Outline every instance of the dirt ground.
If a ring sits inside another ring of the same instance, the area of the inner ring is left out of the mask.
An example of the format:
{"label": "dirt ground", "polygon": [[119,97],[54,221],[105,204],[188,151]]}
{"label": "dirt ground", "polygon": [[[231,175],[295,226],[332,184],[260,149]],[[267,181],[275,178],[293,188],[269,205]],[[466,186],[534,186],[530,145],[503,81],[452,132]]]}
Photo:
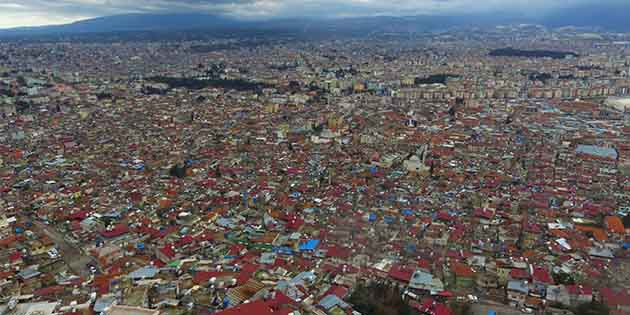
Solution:
{"label": "dirt ground", "polygon": [[499,304],[481,303],[476,303],[471,306],[471,315],[488,315],[488,311],[493,310],[495,311],[497,315],[525,315],[517,309],[504,305]]}

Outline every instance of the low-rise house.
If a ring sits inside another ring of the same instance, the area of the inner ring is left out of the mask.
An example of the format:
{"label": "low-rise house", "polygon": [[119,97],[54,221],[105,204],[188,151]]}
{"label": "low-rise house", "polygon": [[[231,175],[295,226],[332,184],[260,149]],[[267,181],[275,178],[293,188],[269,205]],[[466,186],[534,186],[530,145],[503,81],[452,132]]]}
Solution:
{"label": "low-rise house", "polygon": [[492,274],[488,272],[480,272],[479,274],[478,272],[476,279],[475,278],[475,283],[478,287],[487,289],[490,288],[498,288],[499,284],[498,277],[494,274]]}
{"label": "low-rise house", "polygon": [[527,297],[529,293],[529,285],[527,281],[510,280],[507,285],[506,292],[508,301],[520,305],[524,304]]}

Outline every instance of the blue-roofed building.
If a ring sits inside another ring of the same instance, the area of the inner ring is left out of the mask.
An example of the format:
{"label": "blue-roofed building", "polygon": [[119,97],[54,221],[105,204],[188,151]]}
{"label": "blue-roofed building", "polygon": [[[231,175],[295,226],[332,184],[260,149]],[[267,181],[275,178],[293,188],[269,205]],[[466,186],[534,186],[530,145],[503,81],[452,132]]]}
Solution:
{"label": "blue-roofed building", "polygon": [[232,218],[228,218],[220,217],[216,222],[216,224],[222,227],[227,228],[233,229],[237,227]]}
{"label": "blue-roofed building", "polygon": [[326,310],[329,310],[336,306],[341,307],[339,308],[345,309],[349,307],[349,304],[348,304],[335,295],[331,294],[330,294],[326,296],[317,304]]}
{"label": "blue-roofed building", "polygon": [[265,252],[267,253],[262,253],[260,258],[259,261],[259,262],[263,264],[272,265],[276,260],[276,255],[275,253],[271,253]]}
{"label": "blue-roofed building", "polygon": [[276,285],[275,290],[277,290],[284,293],[286,296],[295,301],[299,301],[300,300],[304,297],[304,293],[301,291],[294,285],[284,280],[280,280]]}
{"label": "blue-roofed building", "polygon": [[618,153],[616,149],[590,145],[578,145],[576,151],[577,154],[584,154],[598,157],[603,158],[616,160],[618,157]]}
{"label": "blue-roofed building", "polygon": [[18,277],[24,280],[26,280],[37,277],[38,276],[42,274],[38,270],[39,265],[32,265],[21,271],[17,274]]}
{"label": "blue-roofed building", "polygon": [[140,268],[128,274],[127,277],[135,280],[138,279],[148,279],[152,278],[157,274],[159,273],[159,269],[153,266],[146,266],[141,268]]}
{"label": "blue-roofed building", "polygon": [[393,224],[395,221],[394,217],[390,216],[385,216],[384,218],[384,222],[387,224]]}
{"label": "blue-roofed building", "polygon": [[305,287],[309,284],[315,281],[316,277],[314,273],[312,272],[302,272],[289,281],[289,284],[296,285],[301,285]]}
{"label": "blue-roofed building", "polygon": [[284,255],[294,255],[294,250],[289,247],[285,246],[281,246],[279,247],[274,247],[272,250],[274,253]]}
{"label": "blue-roofed building", "polygon": [[409,282],[409,287],[413,289],[419,290],[423,290],[433,292],[439,292],[444,290],[444,284],[439,278],[435,277],[431,274],[421,270],[416,270],[413,274]]}
{"label": "blue-roofed building", "polygon": [[95,313],[103,313],[109,310],[115,304],[117,300],[115,296],[113,295],[106,295],[97,299],[95,302],[93,309]]}

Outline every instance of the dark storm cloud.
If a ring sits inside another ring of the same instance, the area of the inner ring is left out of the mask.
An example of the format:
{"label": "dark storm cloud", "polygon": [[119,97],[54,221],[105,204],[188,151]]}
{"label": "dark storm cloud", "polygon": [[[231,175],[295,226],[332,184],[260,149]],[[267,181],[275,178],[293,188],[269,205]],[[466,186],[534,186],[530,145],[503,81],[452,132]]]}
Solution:
{"label": "dark storm cloud", "polygon": [[4,27],[58,23],[65,23],[69,21],[99,16],[127,13],[168,12],[201,12],[225,14],[247,18],[265,18],[299,16],[341,16],[386,15],[441,14],[504,11],[516,11],[537,14],[546,10],[590,4],[623,3],[627,0],[132,0],[0,0],[0,27]]}

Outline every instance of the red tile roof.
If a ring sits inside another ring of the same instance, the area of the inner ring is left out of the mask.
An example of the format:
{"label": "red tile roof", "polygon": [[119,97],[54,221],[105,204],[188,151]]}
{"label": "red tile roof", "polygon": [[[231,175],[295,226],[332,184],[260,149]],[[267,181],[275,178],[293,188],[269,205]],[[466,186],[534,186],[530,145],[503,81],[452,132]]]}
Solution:
{"label": "red tile roof", "polygon": [[76,212],[75,212],[69,215],[68,218],[70,220],[82,220],[88,217],[89,215],[89,211],[85,210],[80,211]]}
{"label": "red tile roof", "polygon": [[166,245],[160,249],[160,252],[169,258],[173,258],[177,255],[176,254],[172,245]]}
{"label": "red tile roof", "polygon": [[117,224],[112,230],[106,231],[101,232],[101,235],[106,238],[112,238],[116,237],[121,236],[129,232],[129,227],[125,224]]}
{"label": "red tile roof", "polygon": [[540,282],[547,284],[552,284],[554,283],[553,279],[550,274],[546,269],[539,267],[535,267],[534,269],[533,276],[534,280]]}
{"label": "red tile roof", "polygon": [[510,272],[510,277],[513,279],[529,279],[530,277],[529,273],[526,271],[522,269],[513,268]]}
{"label": "red tile roof", "polygon": [[341,299],[343,299],[348,295],[348,291],[349,291],[347,287],[337,285],[333,285],[326,293],[321,296],[327,296],[331,294],[335,295]]}
{"label": "red tile roof", "polygon": [[472,277],[474,276],[474,272],[470,266],[460,263],[455,262],[451,265],[451,269],[456,276],[459,277]]}
{"label": "red tile roof", "polygon": [[393,265],[388,273],[389,277],[399,281],[405,282],[409,282],[413,274],[414,270],[405,267],[397,264]]}
{"label": "red tile roof", "polygon": [[14,253],[9,256],[9,260],[14,263],[20,260],[21,260],[22,256],[20,252],[19,251],[15,251]]}
{"label": "red tile roof", "polygon": [[616,306],[630,306],[630,290],[626,289],[614,289],[605,287],[607,288],[600,288],[600,294],[603,300],[606,304],[612,308],[616,308]]}
{"label": "red tile roof", "polygon": [[328,247],[326,254],[327,257],[333,257],[343,259],[347,259],[351,254],[351,250],[347,248],[335,245],[331,245],[333,246]]}
{"label": "red tile roof", "polygon": [[55,285],[57,286],[53,286],[39,289],[34,292],[35,297],[36,296],[46,296],[59,294],[65,291],[65,287],[60,285]]}

